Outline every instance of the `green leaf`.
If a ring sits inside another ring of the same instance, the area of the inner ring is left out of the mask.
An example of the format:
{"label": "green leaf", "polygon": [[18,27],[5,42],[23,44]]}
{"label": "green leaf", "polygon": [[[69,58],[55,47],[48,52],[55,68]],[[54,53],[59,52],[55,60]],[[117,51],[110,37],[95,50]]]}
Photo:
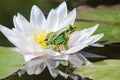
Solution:
{"label": "green leaf", "polygon": [[88,20],[91,21],[95,21],[99,22],[108,23],[110,24],[117,23],[118,21],[119,25],[120,25],[119,21],[120,23],[120,8],[119,10],[120,6],[114,7],[115,6],[111,7],[107,7],[103,6],[104,7],[93,8],[89,7],[84,9],[84,8],[77,13],[77,19],[87,20],[88,22]]}
{"label": "green leaf", "polygon": [[80,67],[76,69],[77,73],[82,76],[86,77],[90,77],[94,79],[92,80],[120,80],[120,60],[104,60],[104,61],[93,63],[92,65]]}
{"label": "green leaf", "polygon": [[106,8],[108,7],[91,8],[92,7],[86,8],[81,9],[83,10],[78,11],[77,16],[77,20],[79,21],[76,21],[75,25],[79,30],[84,29],[84,28],[93,26],[97,24],[99,24],[99,27],[95,33],[103,33],[106,35],[101,39],[103,40],[107,40],[110,42],[108,43],[120,42],[120,35],[119,37],[120,33],[120,8],[119,10],[120,6],[116,7],[110,7]]}
{"label": "green leaf", "polygon": [[20,70],[22,66],[24,62],[24,61],[23,57],[18,53],[9,49],[10,48],[0,47],[0,79],[3,78],[4,78],[12,74],[18,70],[19,68]]}
{"label": "green leaf", "polygon": [[104,33],[104,35],[102,39],[100,40],[104,40],[102,41],[107,40],[108,40],[110,44],[111,43],[116,42],[120,42],[120,35],[119,37],[120,33],[120,27],[118,26],[112,26],[105,24],[103,24],[99,23],[101,24],[97,23],[93,22],[94,23],[84,22],[76,22],[75,25],[78,29],[79,30],[85,29],[86,28],[91,27],[97,24],[99,24],[99,26],[97,30],[96,30],[94,34]]}

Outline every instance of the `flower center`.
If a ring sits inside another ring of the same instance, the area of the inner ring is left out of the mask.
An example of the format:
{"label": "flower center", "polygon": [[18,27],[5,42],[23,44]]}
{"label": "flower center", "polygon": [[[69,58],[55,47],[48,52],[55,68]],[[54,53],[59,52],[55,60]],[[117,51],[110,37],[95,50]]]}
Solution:
{"label": "flower center", "polygon": [[45,39],[47,34],[46,31],[42,31],[40,35],[38,35],[34,34],[34,38],[39,44],[43,49],[45,49],[47,45],[46,46],[46,42]]}

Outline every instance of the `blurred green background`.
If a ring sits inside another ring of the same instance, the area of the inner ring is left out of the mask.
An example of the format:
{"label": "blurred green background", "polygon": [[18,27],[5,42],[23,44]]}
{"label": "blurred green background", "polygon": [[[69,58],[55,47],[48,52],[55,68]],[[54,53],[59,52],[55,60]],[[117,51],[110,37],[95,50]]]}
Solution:
{"label": "blurred green background", "polygon": [[[12,21],[14,14],[15,16],[18,12],[20,13],[24,16],[29,20],[30,13],[32,5],[37,5],[47,16],[47,14],[51,8],[54,8],[63,1],[66,1],[67,3],[68,9],[70,10],[81,5],[88,5],[93,7],[97,7],[99,5],[115,5],[120,3],[120,0],[0,0],[0,24],[1,24],[10,28],[11,28],[15,25],[13,25],[13,19]],[[13,45],[9,43],[4,36],[0,33],[0,45],[3,46],[11,46]],[[3,42],[4,40],[4,44]]]}
{"label": "blurred green background", "polygon": [[93,7],[95,7],[99,5],[112,5],[119,4],[120,2],[120,0],[0,0],[0,24],[11,27],[13,26],[13,22],[12,21],[13,15],[16,15],[18,12],[25,16],[28,20],[29,18],[29,16],[32,5],[36,5],[45,13],[50,12],[48,11],[52,8],[54,8],[63,1],[67,1],[68,9],[70,10],[74,8],[75,7],[77,7],[81,5],[89,5]]}

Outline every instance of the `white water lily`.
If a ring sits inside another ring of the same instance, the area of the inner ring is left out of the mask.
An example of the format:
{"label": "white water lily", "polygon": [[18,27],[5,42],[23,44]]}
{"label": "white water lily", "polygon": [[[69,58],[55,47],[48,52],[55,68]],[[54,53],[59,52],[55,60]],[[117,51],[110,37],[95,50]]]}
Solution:
{"label": "white water lily", "polygon": [[67,13],[67,9],[66,2],[62,2],[56,9],[53,9],[49,12],[47,20],[41,10],[36,6],[34,5],[32,8],[30,18],[30,22],[27,21],[22,15],[18,13],[18,15],[13,17],[13,20],[15,28],[10,29],[1,25],[0,24],[0,29],[2,33],[6,36],[9,41],[17,47],[13,49],[15,50],[22,54],[25,58],[26,63],[25,64],[23,67],[23,70],[27,71],[27,73],[31,75],[34,74],[40,74],[45,68],[47,66],[52,76],[55,77],[59,74],[67,78],[68,75],[67,75],[60,71],[56,69],[59,65],[60,63],[67,66],[66,61],[70,61],[74,66],[80,66],[86,64],[86,65],[90,63],[85,57],[78,53],[77,52],[82,49],[88,46],[93,44],[101,38],[102,38],[103,34],[99,34],[92,36],[91,36],[93,32],[97,29],[98,25],[95,26],[91,28],[86,29],[79,31],[75,31],[70,34],[68,38],[68,44],[67,42],[68,48],[64,48],[66,47],[63,45],[62,46],[56,45],[60,47],[58,51],[52,47],[52,48],[48,46],[55,46],[55,48],[56,48],[55,44],[52,44],[48,45],[46,40],[45,40],[48,35],[56,32],[66,27],[66,26],[73,25],[75,20],[76,14],[76,9],[73,9],[68,15]]}
{"label": "white water lily", "polygon": [[[15,28],[12,28],[12,30],[4,26],[0,25],[0,29],[1,31],[7,38],[12,44],[16,46],[15,50],[22,54],[25,58],[25,61],[28,62],[33,59],[37,57],[40,57],[45,56],[45,58],[44,58],[40,61],[38,66],[39,67],[38,70],[37,71],[39,72],[33,72],[32,69],[35,66],[30,66],[34,64],[30,64],[30,65],[27,70],[28,74],[37,74],[41,73],[46,66],[46,65],[47,64],[53,77],[54,77],[58,76],[51,71],[55,71],[53,70],[50,69],[52,69],[54,68],[57,67],[58,63],[54,66],[53,65],[50,67],[50,66],[53,61],[50,61],[51,56],[56,56],[61,54],[59,53],[49,49],[48,50],[44,49],[46,46],[44,39],[45,36],[49,33],[54,32],[64,27],[69,25],[73,25],[74,21],[75,21],[76,13],[76,9],[73,9],[68,15],[66,2],[62,2],[56,9],[53,9],[49,12],[47,20],[41,10],[35,5],[32,8],[30,18],[30,22],[27,21],[22,15],[18,13],[18,15],[13,17],[13,20]],[[42,63],[45,62],[47,63],[45,64]],[[42,68],[40,66],[42,65],[43,65]],[[47,55],[47,53],[48,53],[50,54]],[[45,52],[46,54],[44,54]]]}
{"label": "white water lily", "polygon": [[[32,8],[30,18],[30,24],[21,14],[17,13],[19,14],[16,16],[14,16],[13,20],[15,27],[16,28],[12,28],[12,30],[9,29],[1,25],[0,28],[0,29],[5,36],[7,37],[10,42],[14,44],[17,48],[21,49],[21,51],[32,52],[39,52],[43,51],[42,48],[43,47],[44,47],[44,41],[42,46],[42,44],[41,42],[39,46],[38,42],[37,44],[35,39],[34,41],[34,38],[43,39],[45,36],[45,34],[56,31],[60,29],[69,25],[73,25],[73,24],[75,20],[76,15],[76,11],[75,9],[67,15],[67,9],[66,2],[64,2],[60,4],[56,9],[52,9],[49,14],[47,20],[46,20],[44,15],[40,9],[36,6],[34,5]],[[28,56],[25,56],[25,60],[28,61],[33,58],[28,57],[30,56],[32,55],[27,54],[25,55],[30,55],[27,57]],[[34,55],[35,57],[39,55],[36,54]],[[41,38],[40,36],[41,34]]]}

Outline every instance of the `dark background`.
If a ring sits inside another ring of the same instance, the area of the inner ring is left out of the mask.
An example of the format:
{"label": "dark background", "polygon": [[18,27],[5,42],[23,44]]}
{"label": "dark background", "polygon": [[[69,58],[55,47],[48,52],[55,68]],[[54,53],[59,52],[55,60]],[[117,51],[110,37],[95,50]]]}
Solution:
{"label": "dark background", "polygon": [[[18,12],[20,13],[29,20],[30,12],[33,5],[37,5],[45,14],[46,16],[47,14],[50,10],[51,9],[57,7],[62,1],[66,1],[67,3],[68,9],[70,10],[76,7],[80,6],[85,5],[93,7],[96,7],[100,5],[115,5],[120,3],[120,0],[0,0],[0,24],[4,25],[5,26],[10,28],[14,27],[13,22],[13,17],[15,14],[16,16]],[[4,35],[0,33],[0,46],[13,46],[10,42],[9,44],[9,40],[8,42],[7,39],[3,36]]]}
{"label": "dark background", "polygon": [[12,20],[13,16],[17,14],[18,12],[25,16],[29,21],[29,18],[30,12],[32,5],[37,5],[44,13],[48,13],[51,8],[54,8],[63,1],[67,1],[68,9],[70,10],[81,5],[89,5],[93,7],[97,7],[99,5],[112,5],[119,4],[120,2],[120,0],[0,0],[0,24],[10,27],[10,28],[13,27],[13,22]]}

